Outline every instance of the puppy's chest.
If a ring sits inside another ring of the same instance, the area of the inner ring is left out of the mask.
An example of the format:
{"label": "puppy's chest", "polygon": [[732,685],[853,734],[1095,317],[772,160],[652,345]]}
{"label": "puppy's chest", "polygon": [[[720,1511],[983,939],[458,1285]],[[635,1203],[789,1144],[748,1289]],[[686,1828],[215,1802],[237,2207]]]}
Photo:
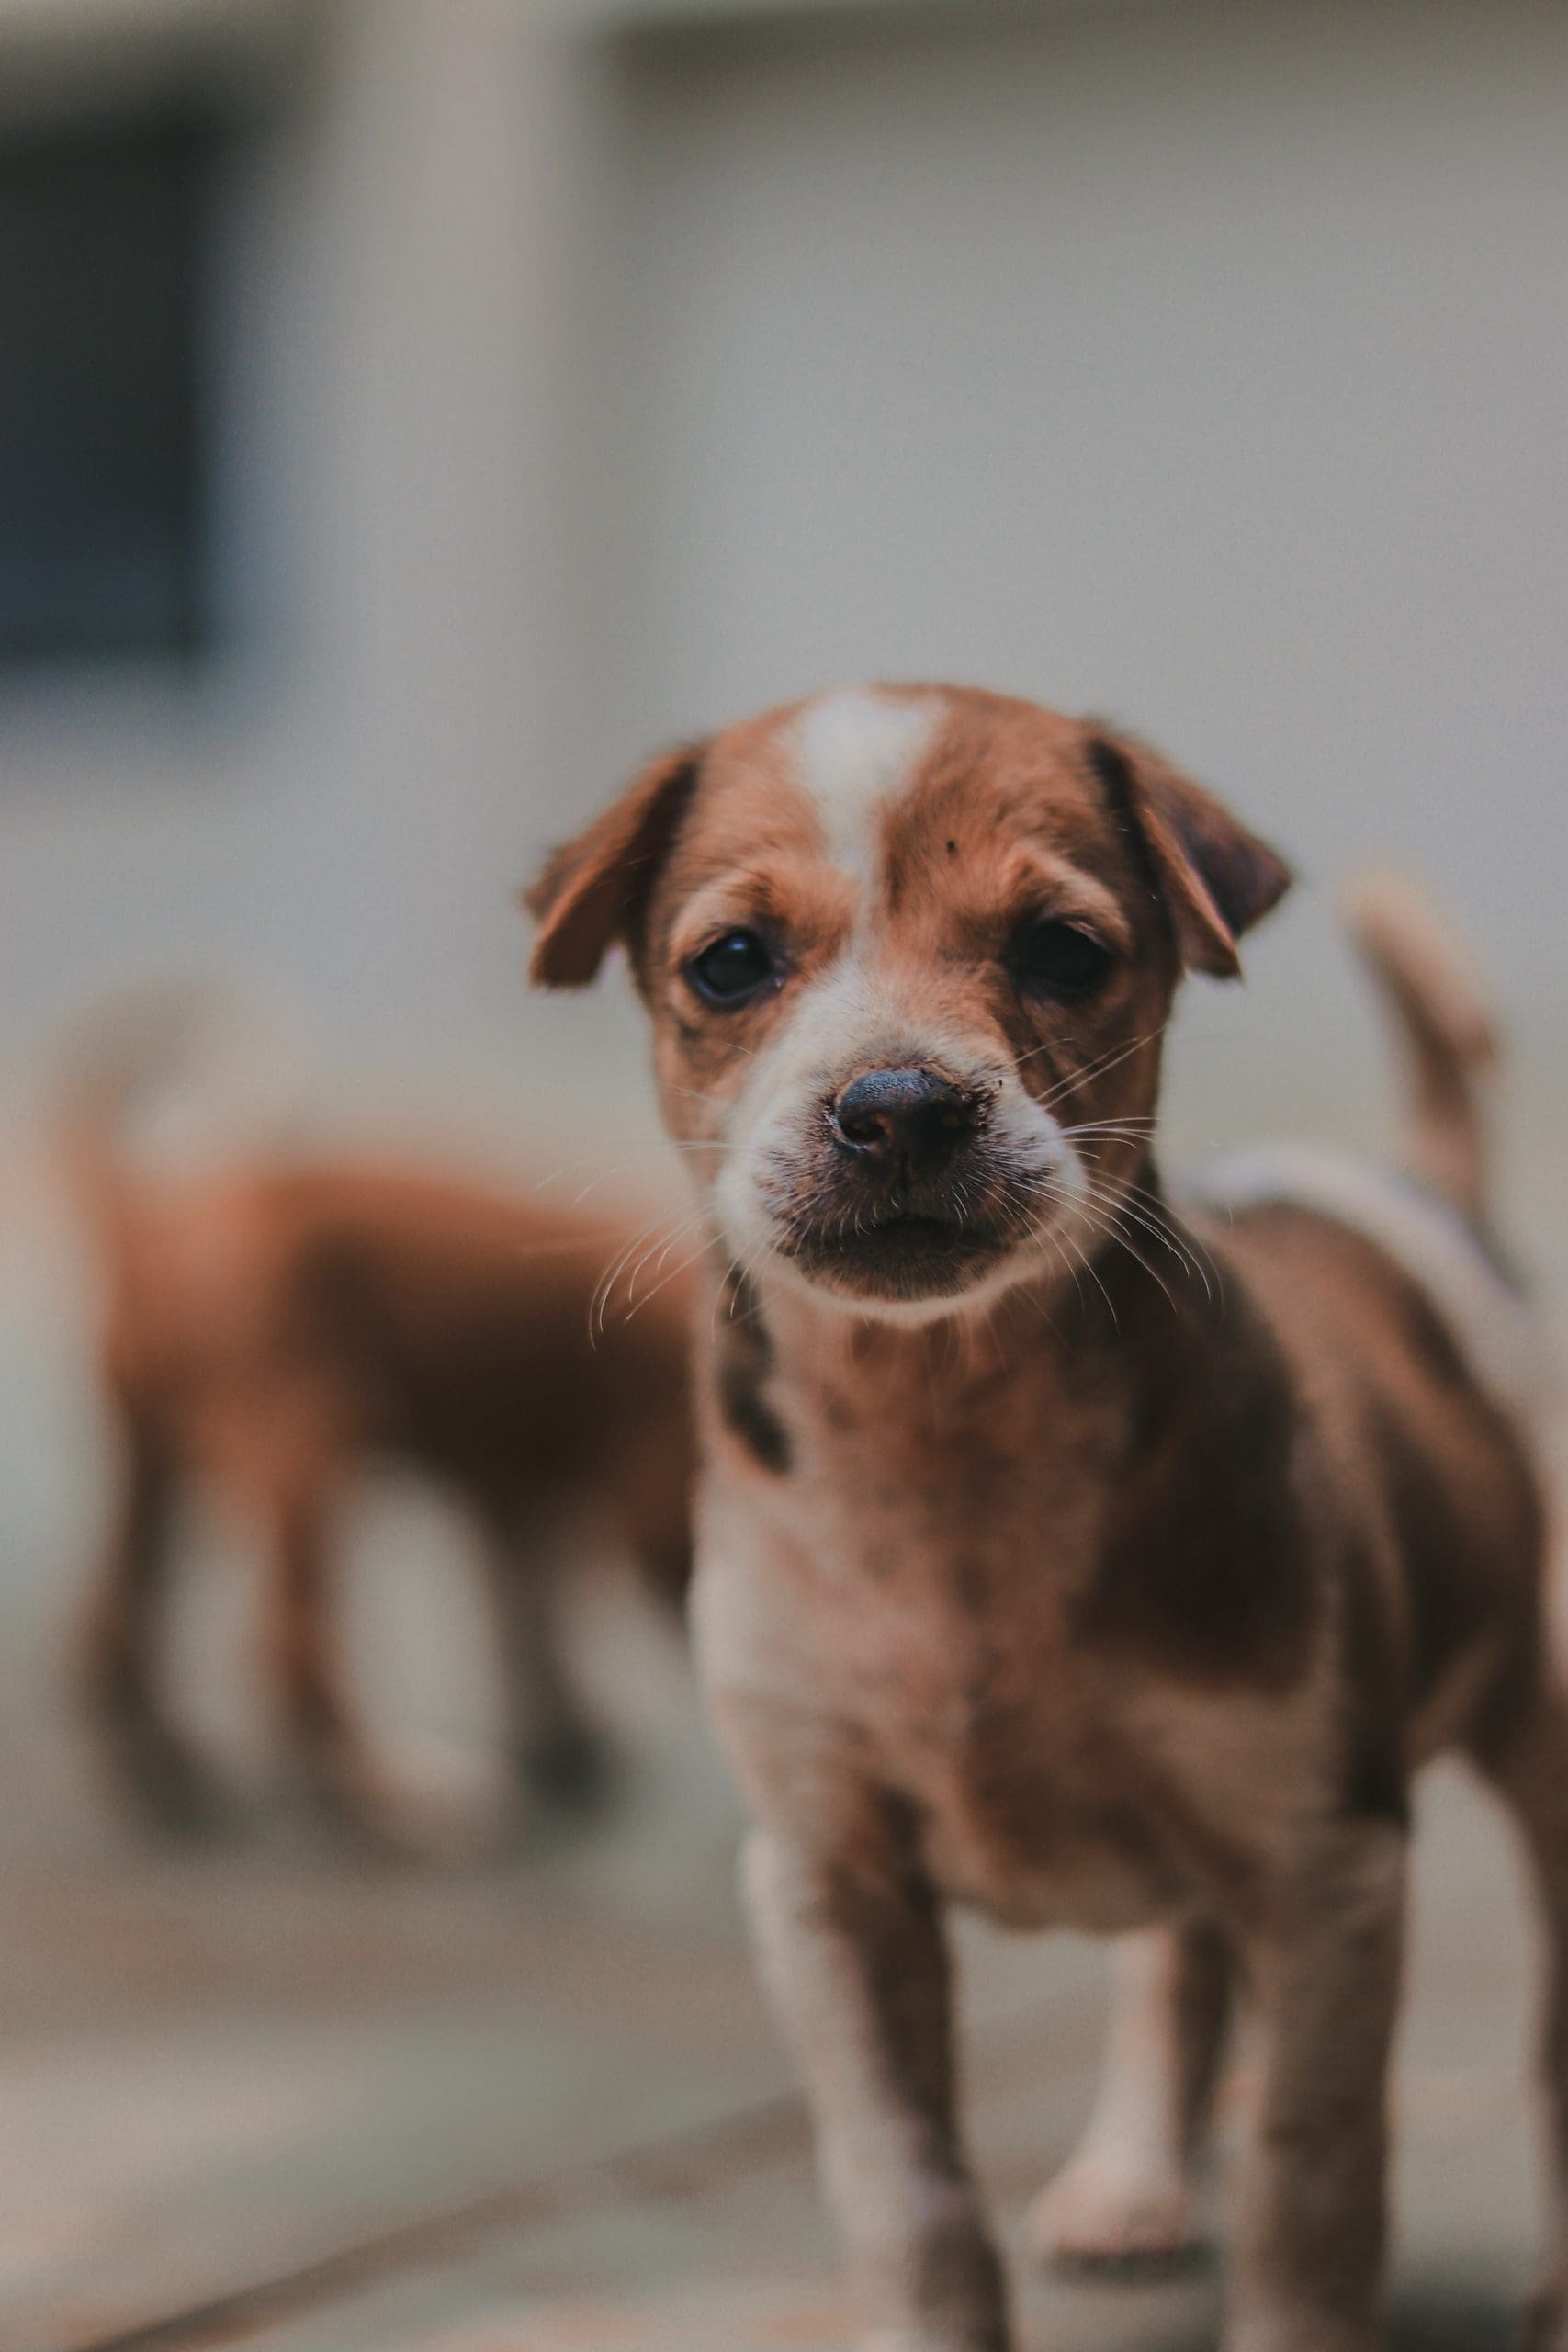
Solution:
{"label": "puppy's chest", "polygon": [[994,1598],[1017,1576],[1017,1564],[991,1563],[974,1547],[904,1577],[893,1591],[844,1611],[856,1627],[824,1678],[840,1720],[881,1784],[913,1806],[926,1865],[943,1890],[1018,1925],[1071,1924],[1103,1931],[1138,1924],[1179,1898],[1186,1887],[1182,1868],[1146,1803],[1155,1774],[1136,1725],[1134,1694],[1070,1643],[1053,1599],[1037,1591],[1028,1603]]}
{"label": "puppy's chest", "polygon": [[1034,1462],[999,1463],[992,1444],[893,1449],[826,1430],[802,1449],[796,1476],[774,1482],[760,1515],[756,1492],[734,1498],[753,1530],[740,1581],[751,1589],[740,1675],[798,1722],[804,1710],[819,1747],[913,1808],[929,1869],[946,1892],[1021,1924],[1067,1922],[1105,1930],[1135,1924],[1180,1898],[1187,1882],[1146,1801],[1151,1775],[1134,1724],[1136,1692],[1124,1671],[1088,1652],[1073,1633],[1075,1600],[1092,1573],[1102,1508],[1096,1482],[1073,1473],[1069,1457],[1042,1445]]}

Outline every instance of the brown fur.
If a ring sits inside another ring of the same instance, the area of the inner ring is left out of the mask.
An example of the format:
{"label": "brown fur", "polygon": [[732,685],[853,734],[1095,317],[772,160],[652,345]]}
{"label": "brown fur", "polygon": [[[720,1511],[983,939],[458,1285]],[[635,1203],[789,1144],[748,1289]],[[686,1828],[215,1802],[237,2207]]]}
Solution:
{"label": "brown fur", "polygon": [[196,1186],[143,1188],[99,1171],[108,1293],[101,1346],[105,1390],[117,1419],[122,1492],[83,1632],[82,1682],[122,1784],[158,1819],[184,1826],[207,1816],[207,1778],[171,1725],[158,1688],[179,1499],[194,1480],[215,1482],[260,1528],[266,1543],[266,1643],[283,1732],[303,1781],[332,1812],[397,1843],[418,1836],[355,1722],[336,1645],[333,1521],[354,1472],[376,1462],[405,1465],[452,1495],[478,1526],[489,1562],[516,1771],[559,1798],[588,1793],[601,1750],[558,1650],[555,1549],[565,1521],[587,1521],[634,1555],[661,1600],[679,1607],[688,1574],[691,1448],[684,1362],[684,1300],[677,1283],[594,1332],[590,1304],[622,1237],[604,1222],[504,1198],[467,1183],[388,1165],[278,1164]]}
{"label": "brown fur", "polygon": [[[1131,739],[1001,696],[900,687],[792,706],[716,737],[672,785],[656,769],[623,807],[665,811],[660,850],[614,883],[592,870],[628,827],[602,820],[539,886],[536,977],[581,984],[619,937],[650,1012],[665,1112],[709,1208],[715,1295],[742,1262],[751,1306],[745,1412],[723,1316],[699,1317],[698,1387],[707,1458],[695,1624],[710,1698],[758,1825],[748,1880],[761,1952],[812,2082],[824,2176],[888,2347],[991,2352],[1010,2340],[995,2257],[952,2116],[938,1901],[975,1902],[1006,1921],[1132,1930],[1167,1958],[1137,1971],[1101,2116],[1040,2224],[1053,2247],[1105,2256],[1177,2233],[1233,1955],[1260,2016],[1263,2056],[1226,2352],[1372,2352],[1382,2233],[1385,2071],[1399,1979],[1408,1774],[1438,1745],[1469,1747],[1530,1820],[1562,1973],[1568,1959],[1568,1836],[1545,1758],[1568,1783],[1568,1717],[1543,1637],[1543,1504],[1526,1433],[1424,1284],[1391,1250],[1308,1203],[1258,1204],[1184,1223],[1163,1194],[1149,1148],[1164,1026],[1181,970],[1234,975],[1241,938],[1286,886],[1280,861],[1207,794]],[[940,1164],[917,1161],[902,1127],[842,1124],[839,1108],[867,1070],[953,1103]],[[730,1004],[705,998],[694,960],[739,926],[764,943],[766,979]],[[1042,922],[1089,934],[1100,960],[1077,991],[1020,958]],[[1456,1185],[1448,1214],[1401,1204],[1482,1289],[1494,1284]],[[1421,1100],[1473,1109],[1466,1049],[1434,1020],[1419,1051],[1448,1035],[1451,1065]],[[753,1412],[763,1397],[788,1452],[759,1453]],[[1560,2112],[1568,2115],[1567,2032],[1552,2061]]]}

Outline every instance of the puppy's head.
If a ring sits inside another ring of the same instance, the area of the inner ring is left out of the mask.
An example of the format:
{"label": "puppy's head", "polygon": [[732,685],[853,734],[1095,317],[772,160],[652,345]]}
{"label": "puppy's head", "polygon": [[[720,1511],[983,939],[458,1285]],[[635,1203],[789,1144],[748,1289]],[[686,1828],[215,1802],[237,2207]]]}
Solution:
{"label": "puppy's head", "polygon": [[692,1156],[723,1242],[738,1264],[770,1261],[798,1283],[865,1314],[920,1320],[1094,1256],[1145,1159],[1164,1023],[1182,967],[1234,977],[1239,936],[1277,901],[1290,878],[1280,860],[1201,790],[1130,739],[1022,702],[967,690],[919,687],[844,691],[770,713],[654,763],[598,821],[554,857],[528,897],[540,923],[532,972],[546,986],[586,985],[614,942],[624,944],[652,1018],[664,1117]]}

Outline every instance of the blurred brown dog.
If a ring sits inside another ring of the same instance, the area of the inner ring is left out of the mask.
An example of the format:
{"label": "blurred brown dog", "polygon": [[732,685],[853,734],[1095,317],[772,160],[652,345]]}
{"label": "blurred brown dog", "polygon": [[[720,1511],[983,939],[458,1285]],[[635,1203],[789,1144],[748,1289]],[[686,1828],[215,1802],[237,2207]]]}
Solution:
{"label": "blurred brown dog", "polygon": [[581,986],[619,942],[649,1012],[665,1115],[696,1182],[713,1240],[696,1372],[705,1454],[693,1621],[703,1677],[756,1822],[745,1879],[762,1968],[795,2040],[814,2101],[823,2179],[854,2256],[882,2352],[1007,2352],[1010,2298],[960,2131],[944,1907],[966,1903],[1010,1925],[1133,1932],[1105,2095],[1086,2146],[1038,2210],[1038,2243],[1082,2261],[1176,2248],[1234,1990],[1251,1996],[1259,2037],[1225,2352],[1372,2352],[1379,2346],[1389,2058],[1400,1986],[1411,1774],[1439,1748],[1465,1753],[1512,1808],[1535,1866],[1552,1970],[1545,2088],[1555,2137],[1553,2252],[1538,2342],[1568,2352],[1568,1695],[1544,1623],[1545,1508],[1529,1431],[1537,1332],[1488,1231],[1481,1105],[1489,1030],[1443,927],[1386,892],[1361,914],[1360,937],[1400,1014],[1417,1080],[1413,1159],[1422,1182],[1300,1151],[1223,1168],[1190,1209],[1164,1192],[1152,1147],[1165,1026],[1183,971],[1235,977],[1240,939],[1286,889],[1287,869],[1235,816],[1157,755],[1111,729],[979,691],[919,686],[843,692],[768,713],[659,763],[550,863],[533,894],[540,983]]}
{"label": "blurred brown dog", "polygon": [[191,1481],[213,1482],[263,1530],[265,1545],[265,1646],[282,1730],[307,1792],[335,1817],[392,1847],[423,1845],[415,1805],[377,1762],[349,1703],[334,1627],[333,1515],[355,1468],[378,1460],[410,1467],[459,1500],[481,1532],[503,1660],[511,1760],[518,1781],[560,1803],[585,1800],[599,1781],[604,1751],[568,1673],[558,1637],[559,1534],[585,1521],[630,1554],[661,1600],[679,1607],[688,1580],[691,1457],[683,1283],[655,1274],[636,1312],[594,1317],[595,1294],[628,1237],[599,1221],[397,1166],[276,1161],[216,1181],[152,1182],[134,1171],[121,1143],[127,1114],[178,1039],[127,1036],[123,1021],[78,1055],[62,1097],[63,1157],[107,1275],[100,1359],[121,1453],[112,1528],[81,1633],[81,1683],[119,1784],[161,1825],[198,1827],[214,1810],[210,1780],[171,1722],[158,1687],[179,1502]]}

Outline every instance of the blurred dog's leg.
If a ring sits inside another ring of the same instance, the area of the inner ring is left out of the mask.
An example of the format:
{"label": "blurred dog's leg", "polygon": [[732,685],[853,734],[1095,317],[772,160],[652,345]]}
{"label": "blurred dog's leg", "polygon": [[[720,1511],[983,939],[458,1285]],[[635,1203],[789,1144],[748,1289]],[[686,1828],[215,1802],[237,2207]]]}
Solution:
{"label": "blurred dog's leg", "polygon": [[1100,2092],[1084,2136],[1070,2160],[1037,2199],[1029,2224],[1032,2242],[1041,2258],[1073,2265],[1110,2265],[1176,2256],[1190,2245],[1190,2175],[1207,2121],[1232,2004],[1234,1961],[1220,1930],[1199,1921],[1124,1938],[1116,1951],[1113,1999]]}
{"label": "blurred dog's leg", "polygon": [[341,1467],[330,1449],[319,1449],[292,1463],[266,1498],[269,1540],[266,1646],[280,1704],[282,1727],[299,1786],[321,1818],[373,1854],[391,1860],[468,1864],[479,1859],[494,1842],[493,1809],[481,1802],[441,1750],[383,1745],[368,1731],[355,1702],[344,1664],[335,1512],[341,1498]]}
{"label": "blurred dog's leg", "polygon": [[550,1802],[570,1807],[590,1805],[603,1794],[609,1776],[609,1750],[591,1720],[572,1679],[562,1637],[558,1577],[548,1555],[553,1545],[524,1532],[515,1520],[502,1516],[491,1526],[488,1555],[503,1679],[509,1757],[519,1786]]}
{"label": "blurred dog's leg", "polygon": [[306,1795],[325,1816],[379,1844],[401,1845],[393,1829],[389,1792],[357,1727],[345,1687],[333,1588],[330,1520],[335,1497],[321,1464],[314,1463],[277,1480],[266,1501],[267,1535],[265,1647],[278,1699],[281,1732]]}
{"label": "blurred dog's leg", "polygon": [[220,1811],[213,1783],[164,1716],[158,1695],[158,1668],[164,1640],[179,1476],[173,1451],[153,1419],[132,1397],[120,1396],[122,1461],[110,1532],[79,1634],[77,1668],[84,1697],[105,1745],[117,1784],[155,1825],[181,1834],[211,1827]]}
{"label": "blurred dog's leg", "polygon": [[508,1720],[508,1753],[521,1789],[565,1806],[588,1806],[601,1798],[609,1779],[609,1748],[590,1719],[569,1670],[559,1619],[559,1579],[546,1555],[548,1544],[526,1540],[513,1521],[505,1521],[491,1532],[489,1555]]}

